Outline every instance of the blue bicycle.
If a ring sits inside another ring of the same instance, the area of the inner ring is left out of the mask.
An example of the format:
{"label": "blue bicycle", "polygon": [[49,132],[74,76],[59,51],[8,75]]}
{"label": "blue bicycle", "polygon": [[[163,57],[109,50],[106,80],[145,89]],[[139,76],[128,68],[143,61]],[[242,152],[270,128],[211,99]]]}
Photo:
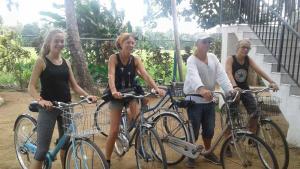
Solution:
{"label": "blue bicycle", "polygon": [[[100,168],[107,169],[109,168],[104,155],[97,145],[88,138],[99,131],[94,126],[93,120],[94,114],[87,111],[83,103],[92,103],[86,98],[81,98],[80,102],[73,103],[54,102],[53,108],[61,110],[64,123],[64,134],[58,141],[54,149],[49,151],[43,164],[43,169],[50,169],[52,166],[52,162],[56,159],[56,155],[66,142],[70,140],[68,147],[66,150],[64,169],[95,169],[93,168],[102,169]],[[14,139],[16,154],[20,164],[23,169],[28,169],[35,153],[37,148],[36,144],[37,132],[36,133],[37,123],[35,118],[28,114],[22,114],[16,119],[14,127]],[[39,104],[36,102],[32,102],[29,107],[30,112],[38,112],[38,108]]]}

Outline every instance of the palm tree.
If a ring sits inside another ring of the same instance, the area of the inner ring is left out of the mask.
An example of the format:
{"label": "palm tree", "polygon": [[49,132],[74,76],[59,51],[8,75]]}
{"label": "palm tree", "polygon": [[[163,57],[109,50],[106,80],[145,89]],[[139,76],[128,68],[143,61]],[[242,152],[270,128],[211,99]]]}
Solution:
{"label": "palm tree", "polygon": [[97,92],[96,91],[93,86],[93,80],[88,70],[87,66],[84,52],[83,52],[80,40],[78,29],[78,25],[77,23],[75,9],[74,0],[65,0],[65,5],[66,21],[67,41],[68,47],[71,53],[72,58],[72,62],[75,68],[74,72],[76,77],[77,77],[78,83],[81,86],[87,90],[93,93]]}

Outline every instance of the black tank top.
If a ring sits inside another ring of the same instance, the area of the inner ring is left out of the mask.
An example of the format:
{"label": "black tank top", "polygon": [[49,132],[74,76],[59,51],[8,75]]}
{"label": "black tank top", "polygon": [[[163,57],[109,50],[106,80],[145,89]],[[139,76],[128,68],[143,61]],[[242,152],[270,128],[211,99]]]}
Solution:
{"label": "black tank top", "polygon": [[40,77],[41,87],[41,91],[40,95],[43,99],[51,101],[69,102],[71,101],[71,97],[69,83],[69,68],[64,58],[63,61],[61,65],[56,65],[51,62],[47,57],[44,58],[46,66],[45,70],[41,73]]}
{"label": "black tank top", "polygon": [[233,56],[232,73],[235,81],[238,87],[242,89],[249,89],[249,85],[247,83],[248,72],[249,66],[249,59],[247,55],[245,58],[244,64],[241,65],[237,60],[236,56],[234,54]]}
{"label": "black tank top", "polygon": [[117,59],[118,64],[117,62],[115,73],[115,84],[116,88],[118,91],[130,88],[134,88],[136,85],[137,84],[135,80],[136,72],[135,67],[134,56],[131,55],[127,64],[125,65],[123,65],[120,59],[120,55],[116,53]]}

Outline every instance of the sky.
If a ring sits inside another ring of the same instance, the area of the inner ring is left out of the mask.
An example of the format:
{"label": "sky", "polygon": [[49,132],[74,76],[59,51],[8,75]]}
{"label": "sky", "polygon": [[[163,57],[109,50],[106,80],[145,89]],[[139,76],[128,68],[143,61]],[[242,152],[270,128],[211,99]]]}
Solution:
{"label": "sky", "polygon": [[[0,0],[0,15],[2,16],[5,25],[13,26],[17,24],[18,22],[24,24],[28,23],[39,22],[41,18],[39,14],[40,11],[54,11],[56,10],[52,7],[52,3],[57,3],[61,4],[62,0],[17,0],[19,4],[19,9],[17,10],[9,11],[6,6],[6,0]],[[143,22],[142,20],[146,13],[146,7],[143,0],[116,0],[117,10],[125,10],[125,21],[130,21],[134,27],[137,26],[143,26]],[[180,33],[194,33],[204,31],[200,28],[198,28],[196,22],[186,22],[179,20],[178,24]],[[171,19],[160,19],[158,22],[158,26],[153,31],[158,31],[165,32],[172,28],[173,24]],[[99,0],[100,3],[110,7],[110,0]]]}

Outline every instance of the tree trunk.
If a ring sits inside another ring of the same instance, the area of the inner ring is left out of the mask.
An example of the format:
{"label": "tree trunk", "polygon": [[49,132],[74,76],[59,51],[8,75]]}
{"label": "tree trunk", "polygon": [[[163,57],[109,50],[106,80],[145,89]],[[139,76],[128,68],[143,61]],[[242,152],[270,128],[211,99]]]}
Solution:
{"label": "tree trunk", "polygon": [[75,10],[74,0],[65,0],[66,25],[67,31],[67,44],[69,49],[71,53],[72,61],[74,68],[75,68],[74,73],[79,85],[86,90],[95,94],[96,91],[93,85],[93,80],[88,70],[86,62],[85,55],[83,52],[82,46],[81,46],[79,34],[78,27]]}

